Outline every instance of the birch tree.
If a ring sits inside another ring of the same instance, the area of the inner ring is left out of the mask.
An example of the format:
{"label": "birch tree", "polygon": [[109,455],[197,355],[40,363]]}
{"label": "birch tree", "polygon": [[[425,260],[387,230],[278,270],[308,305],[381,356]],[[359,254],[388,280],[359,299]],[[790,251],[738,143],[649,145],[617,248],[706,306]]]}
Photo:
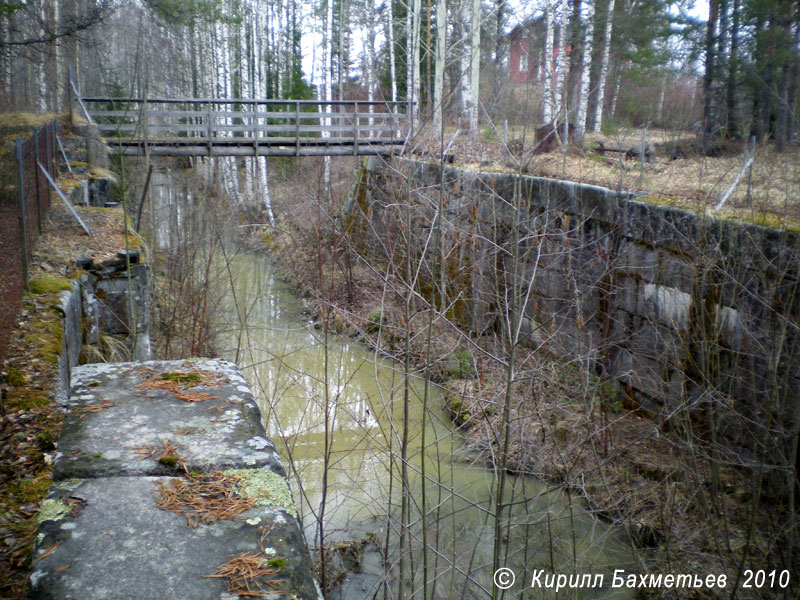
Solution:
{"label": "birch tree", "polygon": [[554,49],[553,14],[552,6],[549,0],[548,0],[545,7],[545,19],[546,35],[544,55],[544,67],[545,69],[543,87],[543,123],[549,123],[553,121],[554,108],[553,101],[553,53]]}
{"label": "birch tree", "polygon": [[446,32],[447,28],[446,5],[446,0],[437,0],[436,9],[436,38],[435,71],[433,102],[433,124],[434,132],[440,132],[443,123],[442,114],[442,108],[444,93],[444,75],[446,55],[446,43],[447,39]]}
{"label": "birch tree", "polygon": [[[328,103],[332,102],[332,69],[333,59],[332,55],[333,25],[333,19],[334,15],[333,6],[333,0],[326,0],[326,10],[324,27],[323,46],[323,58],[322,62],[323,76],[324,100]],[[324,167],[323,182],[325,198],[329,204],[331,200],[331,182],[330,155],[324,156]],[[322,138],[330,137],[327,129],[331,124],[331,118],[326,116],[322,119],[322,123],[325,128],[322,132]],[[331,110],[330,103],[322,110],[326,113]],[[321,539],[320,547],[323,547]]]}
{"label": "birch tree", "polygon": [[579,144],[582,143],[586,130],[586,126],[588,103],[590,88],[590,75],[592,59],[593,45],[594,21],[594,0],[586,0],[587,13],[586,24],[586,30],[584,39],[583,50],[582,69],[580,83],[580,92],[578,110],[576,120],[576,137]]}
{"label": "birch tree", "polygon": [[470,94],[472,101],[468,111],[470,139],[477,140],[478,135],[479,107],[480,101],[479,89],[480,73],[480,53],[481,49],[480,40],[481,10],[481,0],[473,0],[471,30],[471,38],[470,49],[471,53],[470,76]]}
{"label": "birch tree", "polygon": [[606,84],[608,73],[610,50],[612,34],[613,20],[613,15],[615,4],[615,0],[608,0],[602,57],[597,85],[597,95],[593,131],[597,133],[601,132],[603,108]]}
{"label": "birch tree", "polygon": [[469,71],[471,64],[470,55],[471,51],[470,46],[471,38],[470,34],[471,24],[471,20],[472,0],[461,0],[461,11],[459,17],[461,24],[462,35],[457,38],[460,45],[460,81],[459,79],[461,94],[461,114],[469,116],[472,103]]}
{"label": "birch tree", "polygon": [[471,139],[477,139],[478,123],[480,40],[480,0],[462,0],[462,20],[465,29],[468,33],[464,35],[463,48],[461,56],[461,79],[462,111],[467,117],[469,125],[469,134]]}
{"label": "birch tree", "polygon": [[[365,61],[365,78],[367,89],[367,98],[370,103],[368,109],[370,115],[374,112],[374,107],[372,103],[375,97],[375,66],[376,62],[375,49],[376,28],[375,27],[375,0],[367,0],[366,5],[366,19],[367,37],[365,47],[366,60]],[[370,117],[368,123],[370,128],[369,137],[374,137],[374,133],[371,128],[374,124],[374,119]]]}
{"label": "birch tree", "polygon": [[554,99],[554,121],[560,117],[564,118],[567,116],[561,114],[562,101],[562,96],[566,96],[564,87],[565,87],[567,63],[566,56],[568,5],[567,0],[560,0],[560,11],[558,51],[556,69],[556,75]]}
{"label": "birch tree", "polygon": [[419,110],[420,90],[420,35],[421,13],[421,0],[411,0],[410,8],[407,19],[409,47],[407,51],[407,60],[410,56],[410,63],[407,64],[407,94],[410,102],[409,113],[412,124],[417,127],[419,119],[418,114]]}
{"label": "birch tree", "polygon": [[396,65],[396,56],[394,40],[394,13],[392,0],[385,0],[386,14],[385,26],[389,58],[389,63],[391,95],[391,99],[394,104],[398,99]]}

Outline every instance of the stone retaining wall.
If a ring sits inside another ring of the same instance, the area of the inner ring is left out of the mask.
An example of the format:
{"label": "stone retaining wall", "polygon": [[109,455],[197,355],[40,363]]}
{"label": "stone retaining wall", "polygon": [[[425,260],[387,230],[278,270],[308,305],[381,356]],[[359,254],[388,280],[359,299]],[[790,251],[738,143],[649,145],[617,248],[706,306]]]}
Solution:
{"label": "stone retaining wall", "polygon": [[[592,366],[600,375],[617,379],[639,404],[666,420],[687,412],[737,452],[762,455],[763,447],[778,468],[791,463],[791,439],[797,432],[796,404],[800,398],[800,288],[800,236],[796,233],[711,218],[671,207],[651,204],[595,186],[512,174],[482,173],[407,159],[396,159],[388,167],[373,159],[356,201],[367,219],[360,220],[365,249],[376,255],[404,230],[408,215],[414,235],[403,242],[418,260],[427,246],[420,288],[423,294],[437,286],[441,274],[432,258],[432,222],[443,183],[445,270],[450,299],[460,297],[451,314],[476,333],[499,326],[508,298],[516,298],[515,307],[523,306],[521,329],[528,343]],[[402,214],[410,191],[411,215]]]}
{"label": "stone retaining wall", "polygon": [[[93,600],[103,598],[138,600],[192,599],[215,600],[254,591],[307,600],[320,600],[321,595],[282,462],[273,443],[265,436],[261,413],[244,378],[234,363],[204,359],[79,365],[83,342],[96,343],[101,333],[124,336],[135,330],[133,354],[138,358],[149,359],[149,295],[147,266],[131,265],[131,277],[115,266],[95,269],[74,281],[72,291],[62,292],[63,334],[59,366],[60,388],[55,395],[66,411],[53,471],[53,483],[39,513],[30,586],[30,598]],[[185,502],[170,502],[179,495]]]}

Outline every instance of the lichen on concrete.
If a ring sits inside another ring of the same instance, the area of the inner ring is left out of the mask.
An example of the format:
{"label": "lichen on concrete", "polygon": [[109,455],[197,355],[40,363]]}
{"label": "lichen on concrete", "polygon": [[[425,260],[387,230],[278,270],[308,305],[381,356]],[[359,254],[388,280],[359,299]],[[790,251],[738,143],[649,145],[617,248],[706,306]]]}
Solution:
{"label": "lichen on concrete", "polygon": [[40,508],[37,518],[37,522],[40,524],[46,521],[57,521],[63,518],[70,510],[70,506],[61,500],[51,499],[45,499]]}
{"label": "lichen on concrete", "polygon": [[235,469],[224,471],[225,475],[232,475],[240,478],[237,487],[237,492],[254,502],[257,506],[282,508],[297,518],[297,512],[288,483],[284,477],[267,468],[258,469]]}

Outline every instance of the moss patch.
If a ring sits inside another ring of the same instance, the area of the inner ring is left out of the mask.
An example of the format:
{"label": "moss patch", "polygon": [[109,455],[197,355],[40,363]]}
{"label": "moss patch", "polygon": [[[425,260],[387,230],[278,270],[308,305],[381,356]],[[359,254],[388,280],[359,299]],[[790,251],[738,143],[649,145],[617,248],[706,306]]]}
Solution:
{"label": "moss patch", "polygon": [[26,411],[36,407],[47,406],[50,402],[49,398],[40,390],[17,389],[10,392],[8,396],[4,399],[3,404],[4,408],[9,409],[13,409]]}
{"label": "moss patch", "polygon": [[21,387],[25,385],[26,381],[25,377],[21,370],[12,366],[8,368],[7,375],[6,379],[7,383],[13,387]]}
{"label": "moss patch", "polygon": [[162,375],[161,379],[168,381],[172,381],[180,383],[198,383],[202,381],[200,374],[195,372],[182,373],[178,372],[170,372]]}
{"label": "moss patch", "polygon": [[67,290],[72,290],[72,283],[67,278],[43,277],[30,280],[29,287],[30,292],[37,295],[55,293]]}
{"label": "moss patch", "polygon": [[43,501],[38,513],[37,520],[40,524],[47,520],[57,521],[63,518],[70,510],[70,506],[60,500],[50,499]]}
{"label": "moss patch", "polygon": [[297,511],[286,479],[267,468],[261,469],[237,469],[225,471],[225,475],[232,475],[240,478],[237,488],[238,493],[254,502],[258,506],[283,508],[297,518]]}

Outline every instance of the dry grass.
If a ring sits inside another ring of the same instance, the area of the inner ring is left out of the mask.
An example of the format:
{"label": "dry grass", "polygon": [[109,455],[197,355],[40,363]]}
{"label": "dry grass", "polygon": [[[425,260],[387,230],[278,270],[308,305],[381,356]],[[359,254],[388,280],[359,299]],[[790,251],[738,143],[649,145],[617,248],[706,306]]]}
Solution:
{"label": "dry grass", "polygon": [[241,478],[217,472],[179,479],[172,479],[166,482],[157,482],[160,496],[157,500],[157,505],[160,509],[186,515],[189,527],[195,528],[202,523],[209,523],[219,520],[235,520],[239,515],[255,506],[251,500],[238,496],[234,490]]}
{"label": "dry grass", "polygon": [[205,577],[216,578],[225,578],[226,589],[229,593],[242,597],[262,597],[266,594],[280,594],[279,584],[282,580],[266,579],[280,573],[280,569],[270,566],[270,559],[262,555],[242,553],[236,556],[231,556],[229,561],[219,567],[215,573]]}
{"label": "dry grass", "polygon": [[[777,153],[771,141],[757,146],[748,190],[748,177],[744,176],[720,212],[712,210],[742,169],[745,149],[743,142],[730,141],[720,145],[720,156],[706,157],[690,149],[698,142],[688,133],[663,130],[647,130],[647,141],[660,146],[655,160],[642,166],[638,160],[627,160],[620,154],[598,154],[590,150],[598,141],[611,148],[639,148],[643,131],[633,129],[621,130],[615,135],[586,134],[586,151],[570,147],[565,158],[560,150],[531,156],[530,149],[534,147],[532,129],[527,131],[517,128],[509,131],[509,140],[525,140],[522,161],[517,161],[505,148],[501,141],[470,141],[460,134],[451,148],[457,166],[475,170],[524,173],[537,176],[557,178],[636,193],[646,202],[671,205],[694,211],[772,227],[800,228],[800,204],[796,200],[800,195],[800,148],[792,146],[783,153]],[[688,157],[672,160],[666,148],[677,143],[690,150]],[[436,145],[426,141],[421,147],[431,149]],[[447,132],[444,139],[449,140],[454,132]]]}
{"label": "dry grass", "polygon": [[214,374],[197,370],[185,372],[165,373],[152,375],[136,386],[137,389],[146,390],[162,389],[172,392],[175,398],[188,402],[199,402],[216,398],[212,395],[201,391],[191,391],[191,388],[199,386],[216,386],[224,384],[224,380]]}
{"label": "dry grass", "polygon": [[55,113],[0,113],[0,127],[40,127],[48,124],[54,119],[60,118],[62,115]]}
{"label": "dry grass", "polygon": [[113,407],[115,404],[110,401],[101,399],[98,403],[78,408],[73,410],[72,413],[78,415],[82,415],[88,413],[98,413],[106,409]]}
{"label": "dry grass", "polygon": [[183,470],[185,474],[189,475],[185,462],[178,452],[179,446],[175,446],[168,440],[163,440],[164,449],[148,446],[135,446],[125,447],[129,450],[133,450],[135,454],[142,456],[144,458],[150,458],[163,465],[169,467],[175,467],[179,466]]}

